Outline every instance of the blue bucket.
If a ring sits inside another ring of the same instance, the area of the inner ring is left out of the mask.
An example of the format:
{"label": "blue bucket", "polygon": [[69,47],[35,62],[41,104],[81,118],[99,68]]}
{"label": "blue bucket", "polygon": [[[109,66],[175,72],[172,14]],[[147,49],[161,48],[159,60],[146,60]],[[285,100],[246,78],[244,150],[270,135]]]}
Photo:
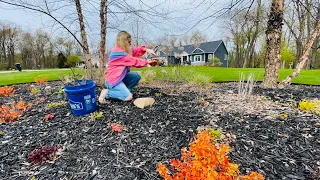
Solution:
{"label": "blue bucket", "polygon": [[80,85],[73,86],[75,85],[68,85],[64,86],[64,90],[67,95],[72,112],[75,116],[79,116],[89,114],[95,111],[96,111],[97,107],[96,98],[96,86],[93,81],[87,79],[85,84],[81,81],[83,80],[78,80],[79,84]]}

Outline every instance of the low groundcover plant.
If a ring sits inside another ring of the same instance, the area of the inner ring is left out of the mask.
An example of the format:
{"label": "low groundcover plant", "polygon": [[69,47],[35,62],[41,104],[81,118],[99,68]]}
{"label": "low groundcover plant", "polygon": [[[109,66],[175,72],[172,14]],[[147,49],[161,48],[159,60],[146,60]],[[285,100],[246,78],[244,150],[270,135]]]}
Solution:
{"label": "low groundcover plant", "polygon": [[230,162],[226,152],[230,151],[230,146],[226,145],[217,145],[213,144],[214,138],[210,132],[206,131],[203,131],[196,135],[194,141],[190,143],[189,151],[185,146],[181,151],[181,160],[174,159],[170,160],[171,172],[168,169],[163,163],[159,162],[158,165],[157,172],[166,180],[183,180],[187,179],[198,180],[264,180],[264,177],[260,174],[256,172],[252,172],[251,174],[245,176],[241,176],[237,164],[230,163]]}

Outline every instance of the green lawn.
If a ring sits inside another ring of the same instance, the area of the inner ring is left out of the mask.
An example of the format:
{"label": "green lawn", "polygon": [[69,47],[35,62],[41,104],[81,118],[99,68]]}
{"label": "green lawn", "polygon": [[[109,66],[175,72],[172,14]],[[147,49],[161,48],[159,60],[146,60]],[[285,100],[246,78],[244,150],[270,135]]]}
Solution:
{"label": "green lawn", "polygon": [[47,77],[49,82],[50,81],[59,80],[60,78],[60,74],[70,74],[73,72],[69,69],[47,69],[49,70],[33,71],[11,72],[5,73],[0,71],[0,86],[7,85],[17,84],[24,83],[34,82],[34,78],[37,77]]}
{"label": "green lawn", "polygon": [[[212,80],[212,82],[219,82],[238,81],[241,72],[247,75],[250,73],[254,73],[255,77],[259,81],[263,80],[264,70],[263,68],[221,68],[201,66],[187,66],[185,67],[179,67],[179,71],[180,71],[186,74],[191,73],[200,73],[209,76]],[[0,86],[21,83],[34,82],[34,77],[48,77],[48,81],[59,80],[61,74],[70,74],[72,70],[64,69],[51,69],[46,71],[24,72],[4,73],[0,73]],[[302,70],[299,76],[293,80],[293,83],[301,84],[316,85],[320,85],[320,70]],[[150,68],[132,69],[132,71],[136,70],[143,71],[150,69],[155,70],[158,75],[162,73],[164,70],[168,72],[172,72],[173,67],[159,67],[155,68]],[[282,80],[292,72],[292,70],[286,69],[281,69],[279,76],[279,80]]]}

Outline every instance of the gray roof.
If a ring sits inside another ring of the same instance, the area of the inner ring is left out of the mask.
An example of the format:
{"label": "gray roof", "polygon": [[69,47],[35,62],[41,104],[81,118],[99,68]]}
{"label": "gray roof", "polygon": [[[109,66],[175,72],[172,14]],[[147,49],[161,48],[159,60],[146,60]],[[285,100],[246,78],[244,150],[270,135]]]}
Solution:
{"label": "gray roof", "polygon": [[213,41],[209,42],[201,43],[199,48],[205,52],[215,52],[215,51],[222,42],[222,40],[218,40],[220,41]]}
{"label": "gray roof", "polygon": [[[205,52],[203,53],[214,53],[215,51],[222,42],[222,40],[217,40],[219,41],[215,41],[205,42],[200,44],[199,48]],[[169,54],[172,56],[174,56],[174,53],[179,53],[179,54],[183,52],[184,51],[189,54],[193,54],[192,53],[197,47],[193,45],[185,45],[184,47],[183,45],[183,50],[180,49],[182,48],[174,47],[172,52]],[[160,52],[160,57],[164,57],[165,55],[166,54],[161,51]],[[159,45],[154,48],[155,51],[159,49],[160,47],[160,45]]]}

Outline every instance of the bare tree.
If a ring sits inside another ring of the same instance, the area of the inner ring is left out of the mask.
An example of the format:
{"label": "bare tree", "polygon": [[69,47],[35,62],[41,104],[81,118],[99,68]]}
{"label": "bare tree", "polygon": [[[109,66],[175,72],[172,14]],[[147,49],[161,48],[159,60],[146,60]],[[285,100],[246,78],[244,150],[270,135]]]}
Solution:
{"label": "bare tree", "polygon": [[181,38],[181,41],[185,44],[183,45],[188,45],[192,42],[190,42],[190,37],[189,36],[185,34],[185,36],[184,34]]}
{"label": "bare tree", "polygon": [[192,33],[190,39],[191,43],[196,47],[199,47],[201,43],[208,41],[208,40],[207,36],[199,31],[195,31],[193,32]]}
{"label": "bare tree", "polygon": [[248,43],[243,65],[243,68],[248,68],[248,62],[250,67],[253,58],[254,50],[254,46],[257,40],[258,36],[260,32],[260,23],[261,19],[260,19],[262,12],[262,5],[261,0],[258,0],[257,3],[256,13],[254,17],[252,17],[253,23],[254,21],[253,26],[249,31],[247,34]]}
{"label": "bare tree", "polygon": [[22,33],[21,38],[21,40],[19,46],[19,50],[21,53],[22,62],[21,62],[23,67],[26,68],[26,69],[35,67],[35,64],[33,60],[34,51],[35,43],[35,38],[31,33],[27,32],[26,33]]}
{"label": "bare tree", "polygon": [[35,35],[35,40],[34,57],[34,64],[39,67],[45,67],[46,61],[46,57],[45,53],[47,50],[49,46],[50,39],[48,34],[47,33],[40,30],[38,30]]}
{"label": "bare tree", "polygon": [[313,44],[316,39],[319,35],[320,31],[320,16],[318,16],[317,21],[317,23],[313,33],[312,34],[306,46],[306,49],[303,54],[293,73],[290,75],[285,79],[277,86],[280,88],[282,88],[290,84],[292,84],[291,83],[293,79],[294,78],[299,75],[301,70],[305,65],[309,57],[311,50]]}
{"label": "bare tree", "polygon": [[15,26],[10,25],[6,24],[0,24],[0,62],[3,61],[3,65],[5,65],[1,68],[7,68],[5,69],[13,68],[14,63],[15,59],[15,51],[17,47],[17,43],[19,34],[19,29]]}

